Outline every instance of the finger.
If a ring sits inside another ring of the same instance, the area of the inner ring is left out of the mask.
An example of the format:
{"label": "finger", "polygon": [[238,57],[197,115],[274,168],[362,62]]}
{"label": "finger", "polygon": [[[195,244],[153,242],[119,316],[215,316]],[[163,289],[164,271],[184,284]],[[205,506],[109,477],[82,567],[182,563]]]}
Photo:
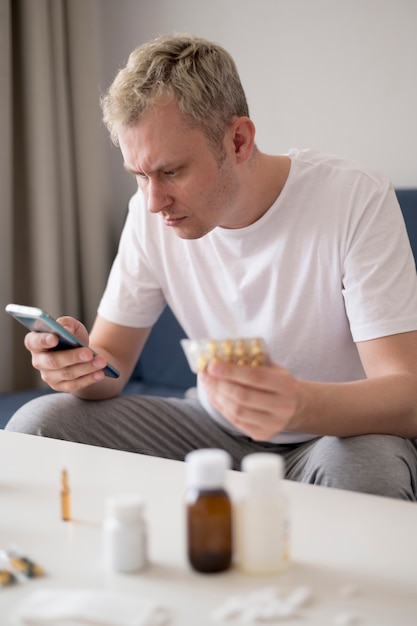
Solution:
{"label": "finger", "polygon": [[278,407],[273,414],[269,411],[264,411],[258,407],[250,407],[246,404],[240,404],[235,402],[226,395],[216,394],[213,396],[209,396],[209,400],[218,411],[232,424],[245,434],[254,440],[263,441],[270,439],[272,436],[284,429],[287,423],[286,415],[281,417]]}
{"label": "finger", "polygon": [[208,395],[210,400],[220,413],[228,417],[228,419],[237,425],[248,424],[255,424],[260,422],[264,422],[272,417],[277,420],[281,411],[278,398],[274,395],[235,385],[220,384],[217,388],[212,388]]}
{"label": "finger", "polygon": [[88,344],[88,333],[86,328],[81,322],[74,318],[69,316],[64,316],[57,319],[58,323],[62,325],[66,329],[80,339],[84,343]]}
{"label": "finger", "polygon": [[48,350],[57,346],[59,341],[58,337],[54,333],[34,332],[30,332],[25,335],[24,344],[27,350],[31,352],[39,352],[43,351]]}
{"label": "finger", "polygon": [[95,355],[88,349],[77,349],[53,352],[49,351],[41,353],[36,352],[32,354],[32,362],[34,367],[39,370],[42,380],[48,384],[51,388],[57,391],[75,392],[91,384],[101,381],[104,377],[103,369],[106,365],[106,360],[101,356]]}
{"label": "finger", "polygon": [[241,366],[234,364],[226,363],[218,361],[212,361],[207,368],[207,374],[215,378],[220,379],[227,380],[231,382],[267,390],[275,387],[278,374],[286,371],[276,364],[270,365],[260,365],[255,367],[249,366]]}
{"label": "finger", "polygon": [[[57,391],[72,393],[85,388],[104,379],[105,375],[103,370],[94,371],[85,375],[79,375],[79,372],[70,375],[64,370],[60,370],[59,372],[55,371],[51,372],[41,372],[42,379],[53,389]],[[63,378],[58,375],[68,376]]]}
{"label": "finger", "polygon": [[269,389],[265,390],[238,384],[229,380],[217,379],[205,373],[202,377],[204,386],[210,402],[219,412],[233,424],[251,437],[256,433],[268,438],[286,427],[294,412],[296,404],[296,396],[292,393],[278,393]]}
{"label": "finger", "polygon": [[[60,350],[51,350],[50,348],[41,350],[32,350],[32,363],[35,368],[39,370],[59,370],[69,366],[81,363],[87,363],[92,362],[95,358],[93,351],[87,347],[79,348]],[[101,357],[101,361],[96,363],[99,365],[104,362],[103,368],[107,362]]]}
{"label": "finger", "polygon": [[229,396],[233,400],[246,405],[251,408],[255,408],[267,401],[272,404],[276,402],[276,396],[281,398],[296,393],[296,379],[286,370],[275,364],[271,366],[246,367],[220,363],[222,364],[212,366],[200,374],[201,381],[206,389],[216,393],[220,393]]}

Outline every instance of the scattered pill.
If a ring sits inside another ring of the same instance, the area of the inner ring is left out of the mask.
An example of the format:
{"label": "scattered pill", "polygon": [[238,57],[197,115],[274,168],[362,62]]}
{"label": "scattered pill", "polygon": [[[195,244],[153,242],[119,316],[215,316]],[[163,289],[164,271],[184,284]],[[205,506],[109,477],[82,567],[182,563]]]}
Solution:
{"label": "scattered pill", "polygon": [[244,607],[244,601],[238,596],[231,596],[219,607],[213,612],[212,616],[214,620],[219,621],[227,620],[235,617],[240,614]]}
{"label": "scattered pill", "polygon": [[299,586],[294,589],[286,601],[295,608],[300,608],[298,607],[306,606],[311,601],[313,596],[311,588],[307,586]]}
{"label": "scattered pill", "polygon": [[312,593],[310,588],[306,586],[299,586],[288,593],[284,594],[281,589],[274,587],[268,587],[254,591],[246,595],[236,596],[232,596],[223,603],[217,610],[213,612],[212,617],[217,621],[233,620],[238,619],[240,623],[274,623],[300,617],[296,610],[309,603],[312,598]]}

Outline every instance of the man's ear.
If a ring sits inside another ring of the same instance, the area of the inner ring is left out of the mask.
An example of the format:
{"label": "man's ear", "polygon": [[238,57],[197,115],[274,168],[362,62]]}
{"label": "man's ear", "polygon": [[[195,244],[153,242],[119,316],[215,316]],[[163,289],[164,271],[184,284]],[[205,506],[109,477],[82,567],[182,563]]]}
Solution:
{"label": "man's ear", "polygon": [[238,163],[242,163],[248,160],[252,154],[255,140],[255,126],[250,118],[243,116],[235,119],[231,126],[231,133],[236,161]]}

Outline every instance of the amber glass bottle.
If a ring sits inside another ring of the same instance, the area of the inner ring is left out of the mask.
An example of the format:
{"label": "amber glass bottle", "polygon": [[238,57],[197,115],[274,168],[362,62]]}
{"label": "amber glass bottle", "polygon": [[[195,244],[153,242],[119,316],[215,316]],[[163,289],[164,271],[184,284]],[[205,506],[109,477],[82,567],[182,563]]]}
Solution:
{"label": "amber glass bottle", "polygon": [[192,452],[186,456],[187,468],[187,479],[188,487],[186,497],[188,558],[191,565],[196,571],[207,573],[222,572],[230,567],[233,553],[232,538],[232,508],[229,496],[224,486],[226,471],[231,465],[230,455],[223,450],[215,449],[203,449]]}

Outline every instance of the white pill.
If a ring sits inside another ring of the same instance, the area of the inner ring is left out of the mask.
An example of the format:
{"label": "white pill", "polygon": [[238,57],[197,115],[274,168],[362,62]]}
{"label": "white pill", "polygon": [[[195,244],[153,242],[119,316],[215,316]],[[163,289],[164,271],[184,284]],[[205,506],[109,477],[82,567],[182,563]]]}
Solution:
{"label": "white pill", "polygon": [[313,594],[311,588],[307,586],[298,586],[292,591],[287,600],[288,603],[295,608],[298,608],[307,605],[312,599]]}
{"label": "white pill", "polygon": [[240,596],[231,596],[221,605],[217,609],[213,611],[212,616],[214,620],[219,621],[227,620],[235,617],[240,614],[244,607],[244,602]]}

